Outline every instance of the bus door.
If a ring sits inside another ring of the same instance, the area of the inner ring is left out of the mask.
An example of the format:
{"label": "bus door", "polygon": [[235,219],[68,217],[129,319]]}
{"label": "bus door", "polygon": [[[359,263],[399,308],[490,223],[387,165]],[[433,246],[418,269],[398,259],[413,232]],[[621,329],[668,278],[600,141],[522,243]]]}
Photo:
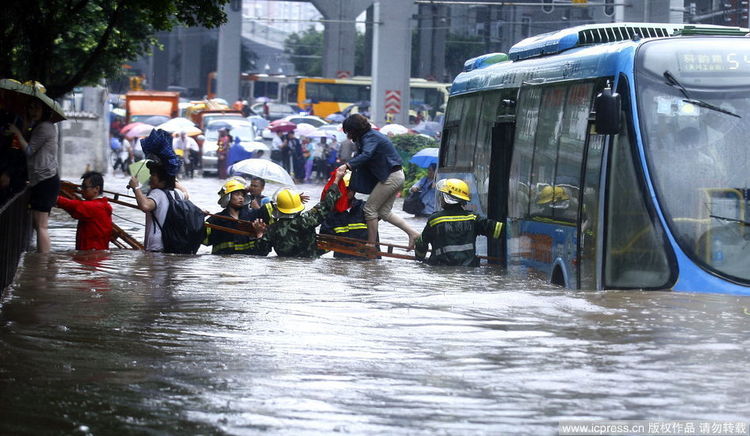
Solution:
{"label": "bus door", "polygon": [[[505,223],[508,215],[508,181],[514,134],[515,118],[511,115],[500,116],[492,130],[491,153],[488,196],[487,214],[489,218]],[[506,239],[501,237],[498,243],[488,244],[488,256],[500,258],[499,265],[506,266]]]}

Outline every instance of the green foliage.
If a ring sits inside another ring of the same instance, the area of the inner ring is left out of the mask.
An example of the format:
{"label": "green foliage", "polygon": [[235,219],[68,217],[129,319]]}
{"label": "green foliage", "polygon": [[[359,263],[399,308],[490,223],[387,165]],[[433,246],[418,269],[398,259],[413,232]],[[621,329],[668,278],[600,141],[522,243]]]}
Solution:
{"label": "green foliage", "polygon": [[418,181],[427,174],[427,170],[413,164],[409,163],[410,158],[417,152],[425,148],[431,148],[440,146],[434,139],[425,137],[420,135],[407,134],[403,135],[397,135],[390,138],[394,146],[401,156],[403,163],[403,167],[405,175],[405,181],[404,188],[402,192],[402,196],[407,196],[408,192],[412,185]]}
{"label": "green foliage", "polygon": [[77,86],[94,84],[104,77],[115,77],[121,74],[121,64],[146,53],[155,41],[154,36],[157,32],[171,30],[175,25],[214,27],[221,25],[227,20],[223,7],[230,0],[4,0],[0,24],[0,78],[14,78],[21,81],[35,80],[45,84],[49,97],[58,98]]}
{"label": "green foliage", "polygon": [[290,57],[298,74],[306,76],[322,76],[323,32],[316,31],[312,26],[306,30],[300,33],[295,33],[288,36],[284,43],[285,51]]}
{"label": "green foliage", "polygon": [[481,37],[462,36],[457,34],[449,33],[446,39],[445,62],[445,66],[450,77],[454,77],[460,73],[463,69],[464,62],[469,59],[486,53],[486,45]]}
{"label": "green foliage", "polygon": [[[285,49],[285,53],[289,55],[294,66],[298,74],[311,77],[322,76],[322,60],[324,48],[324,43],[323,32],[316,31],[312,26],[306,30],[300,33],[291,34],[284,42]],[[357,32],[355,46],[355,69],[354,74],[361,74],[364,70],[364,62],[366,54],[364,53],[365,39],[364,34]]]}

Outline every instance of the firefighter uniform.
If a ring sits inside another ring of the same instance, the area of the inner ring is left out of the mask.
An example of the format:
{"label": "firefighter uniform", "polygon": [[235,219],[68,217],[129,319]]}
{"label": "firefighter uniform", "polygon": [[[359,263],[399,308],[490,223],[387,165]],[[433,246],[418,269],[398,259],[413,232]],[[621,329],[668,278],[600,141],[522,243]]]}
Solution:
{"label": "firefighter uniform", "polygon": [[[212,254],[245,254],[265,256],[270,252],[269,248],[260,242],[260,240],[249,236],[239,235],[206,227],[206,236],[202,244],[212,246]],[[257,210],[248,207],[244,207],[240,210],[238,219],[246,221],[253,221],[256,219],[261,219],[267,223],[272,220],[271,216],[272,206],[269,204]],[[240,230],[245,230],[236,222],[215,217],[210,217],[206,222],[224,227]],[[231,217],[227,209],[226,209],[215,215]]]}
{"label": "firefighter uniform", "polygon": [[[364,200],[352,199],[350,210],[342,212],[331,212],[322,224],[319,233],[362,240],[366,242],[368,237],[367,225],[364,218]],[[333,256],[336,258],[361,259],[361,257],[346,254],[334,251]]]}
{"label": "firefighter uniform", "polygon": [[278,193],[275,201],[277,209],[283,214],[292,215],[278,218],[268,229],[261,240],[264,248],[273,248],[279,257],[319,257],[316,241],[316,229],[330,212],[341,194],[337,186],[333,184],[324,199],[310,210],[305,212],[297,213],[305,208],[299,201],[299,195],[282,195],[280,199]]}

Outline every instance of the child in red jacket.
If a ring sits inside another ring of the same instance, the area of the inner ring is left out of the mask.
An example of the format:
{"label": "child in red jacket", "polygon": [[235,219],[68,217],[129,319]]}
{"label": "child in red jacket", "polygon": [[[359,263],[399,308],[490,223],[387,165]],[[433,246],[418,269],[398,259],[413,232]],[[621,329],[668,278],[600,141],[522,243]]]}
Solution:
{"label": "child in red jacket", "polygon": [[76,236],[76,250],[108,250],[113,228],[112,221],[112,208],[107,199],[102,197],[103,187],[103,174],[94,171],[85,173],[82,177],[81,189],[84,200],[76,200],[58,196],[57,206],[65,210],[74,218],[79,219]]}

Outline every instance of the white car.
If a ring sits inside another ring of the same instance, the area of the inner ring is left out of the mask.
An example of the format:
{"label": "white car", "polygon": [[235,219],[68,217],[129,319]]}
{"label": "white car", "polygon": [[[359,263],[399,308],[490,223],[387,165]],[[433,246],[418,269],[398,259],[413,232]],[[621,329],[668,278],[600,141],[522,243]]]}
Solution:
{"label": "white car", "polygon": [[[311,115],[293,115],[282,118],[282,120],[288,121],[297,124],[305,123],[317,127],[323,126],[328,124],[328,122],[317,116]],[[274,133],[267,128],[264,128],[262,132],[263,139],[273,139]]]}
{"label": "white car", "polygon": [[204,133],[205,137],[202,153],[202,164],[203,174],[218,174],[218,158],[217,154],[219,131],[222,128],[228,128],[230,136],[240,139],[240,143],[246,151],[253,151],[264,150],[267,159],[270,153],[267,145],[257,141],[255,129],[251,122],[243,118],[232,117],[223,119],[213,120],[207,125]]}

